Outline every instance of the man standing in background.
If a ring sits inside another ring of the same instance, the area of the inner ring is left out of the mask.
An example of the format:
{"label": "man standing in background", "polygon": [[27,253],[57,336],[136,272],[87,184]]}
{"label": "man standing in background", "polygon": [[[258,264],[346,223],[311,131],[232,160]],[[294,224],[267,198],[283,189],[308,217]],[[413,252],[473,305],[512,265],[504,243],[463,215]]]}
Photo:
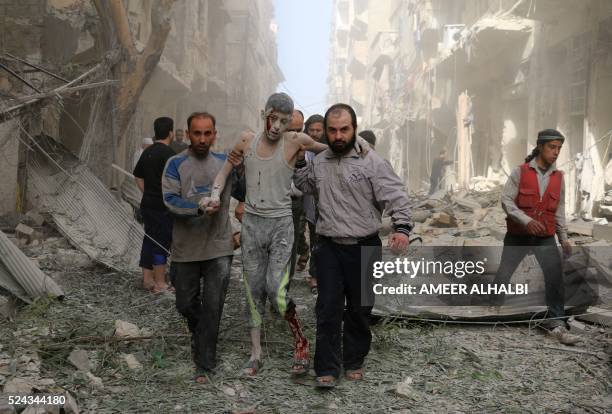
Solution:
{"label": "man standing in background", "polygon": [[141,250],[140,265],[143,270],[143,288],[154,293],[161,293],[169,289],[166,280],[166,266],[171,244],[173,219],[164,204],[162,193],[162,176],[167,160],[176,154],[169,146],[173,139],[173,119],[166,117],[159,117],[154,122],[155,139],[154,144],[145,149],[135,167],[133,172],[137,186],[143,193],[140,209],[143,220],[145,235]]}
{"label": "man standing in background", "polygon": [[[309,287],[314,295],[317,293],[316,259],[314,259],[317,237],[315,229],[316,225],[317,210],[316,199],[313,194],[303,194],[304,215],[308,228],[310,248],[309,275],[306,280]],[[311,116],[306,120],[304,129],[307,134],[316,141],[325,144],[324,125],[324,118],[319,113]],[[316,154],[312,152],[308,151],[305,156],[307,162],[312,162]]]}
{"label": "man standing in background", "polygon": [[175,138],[171,144],[171,147],[175,152],[177,155],[189,147],[189,142],[185,140],[184,133],[182,129],[177,129],[175,134]]}
{"label": "man standing in background", "polygon": [[[292,184],[291,190],[292,210],[294,230],[294,240],[292,250],[290,273],[291,278],[294,276],[297,264],[298,271],[303,271],[309,256],[309,248],[305,236],[305,229],[306,225],[305,221],[303,201],[303,194]],[[287,131],[298,133],[303,131],[304,119],[303,113],[299,110],[294,110],[291,122]]]}
{"label": "man standing in background", "polygon": [[445,166],[453,164],[453,161],[446,160],[447,151],[443,148],[440,152],[438,157],[433,161],[431,169],[430,184],[430,188],[429,193],[430,195],[436,192],[439,188],[440,183],[443,178],[443,171]]}

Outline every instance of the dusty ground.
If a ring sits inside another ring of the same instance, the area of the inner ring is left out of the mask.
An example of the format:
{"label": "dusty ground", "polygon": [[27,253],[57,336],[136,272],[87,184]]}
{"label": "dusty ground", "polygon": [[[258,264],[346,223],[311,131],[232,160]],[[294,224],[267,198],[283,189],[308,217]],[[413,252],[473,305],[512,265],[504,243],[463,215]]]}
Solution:
{"label": "dusty ground", "polygon": [[[358,383],[341,382],[333,391],[320,391],[311,386],[312,378],[293,383],[288,372],[292,351],[287,326],[277,317],[268,315],[265,330],[265,366],[257,378],[247,378],[239,373],[248,356],[248,339],[243,317],[243,292],[239,274],[239,263],[235,261],[222,327],[218,371],[210,385],[194,384],[186,326],[175,310],[172,298],[154,296],[139,290],[137,276],[118,274],[99,267],[87,269],[60,269],[49,264],[47,269],[65,288],[68,297],[62,302],[43,300],[21,309],[16,320],[0,324],[0,354],[15,359],[34,350],[41,361],[38,376],[55,380],[56,385],[71,392],[83,412],[134,412],[227,413],[238,411],[265,413],[398,413],[540,412],[597,413],[612,412],[610,350],[604,345],[610,338],[610,331],[593,328],[585,336],[587,343],[576,350],[567,349],[528,325],[471,326],[383,320],[373,327],[374,337],[364,382]],[[129,342],[97,342],[100,337],[112,335],[116,319],[128,321],[157,335],[158,339]],[[300,307],[308,338],[314,338],[314,299],[300,276],[293,282],[292,291]],[[75,347],[87,350],[95,366],[91,371],[103,384],[95,385],[68,362],[67,357]],[[144,367],[139,371],[130,370],[120,357],[122,353],[135,355]],[[14,376],[24,375],[19,365]]]}

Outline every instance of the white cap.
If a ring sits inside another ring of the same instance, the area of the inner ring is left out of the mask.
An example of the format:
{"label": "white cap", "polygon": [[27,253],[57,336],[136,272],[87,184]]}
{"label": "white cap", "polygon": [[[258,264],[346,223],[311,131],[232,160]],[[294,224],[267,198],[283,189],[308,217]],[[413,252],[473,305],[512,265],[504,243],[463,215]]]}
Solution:
{"label": "white cap", "polygon": [[144,145],[152,145],[154,143],[152,138],[148,137],[147,138],[143,138],[142,143]]}

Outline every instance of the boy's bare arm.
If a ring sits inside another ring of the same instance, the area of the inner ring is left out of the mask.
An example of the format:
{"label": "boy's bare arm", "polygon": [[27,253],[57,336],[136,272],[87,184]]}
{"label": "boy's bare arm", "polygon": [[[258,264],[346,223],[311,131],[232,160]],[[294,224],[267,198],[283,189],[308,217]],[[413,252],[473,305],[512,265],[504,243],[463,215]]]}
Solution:
{"label": "boy's bare arm", "polygon": [[[229,158],[228,158],[214,180],[210,198],[203,198],[200,203],[200,207],[205,210],[209,214],[214,214],[220,208],[220,197],[225,187],[227,179],[231,173],[234,166]],[[253,136],[243,133],[238,141],[233,147],[232,152],[234,152],[243,155]]]}

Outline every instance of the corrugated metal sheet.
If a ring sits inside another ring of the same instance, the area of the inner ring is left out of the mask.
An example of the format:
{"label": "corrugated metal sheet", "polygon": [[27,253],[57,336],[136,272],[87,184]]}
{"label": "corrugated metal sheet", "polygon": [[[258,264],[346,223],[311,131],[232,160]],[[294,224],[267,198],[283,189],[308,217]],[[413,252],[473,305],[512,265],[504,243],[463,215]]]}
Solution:
{"label": "corrugated metal sheet", "polygon": [[[38,137],[36,150],[28,169],[29,179],[29,188],[34,196],[32,201],[38,209],[50,213],[59,230],[78,248],[94,260],[116,270],[126,272],[135,272],[140,271],[138,264],[144,231],[142,227],[134,218],[130,207],[119,202],[96,176],[72,154],[49,137]],[[51,162],[44,152],[51,155],[62,168]]]}
{"label": "corrugated metal sheet", "polygon": [[4,288],[10,291],[18,297],[27,302],[31,302],[31,299],[41,296],[50,295],[56,297],[63,297],[64,293],[60,287],[50,278],[46,275],[16,246],[10,240],[4,233],[0,231],[0,285]]}

